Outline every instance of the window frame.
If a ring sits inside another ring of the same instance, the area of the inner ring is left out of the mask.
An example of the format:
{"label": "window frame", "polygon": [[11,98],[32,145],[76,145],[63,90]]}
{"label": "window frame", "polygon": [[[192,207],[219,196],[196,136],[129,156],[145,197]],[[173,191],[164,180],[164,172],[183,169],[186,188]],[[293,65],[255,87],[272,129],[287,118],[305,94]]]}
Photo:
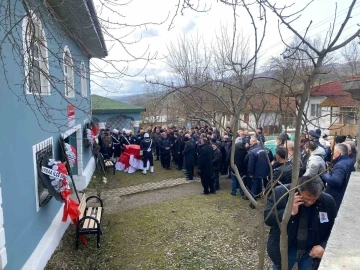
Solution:
{"label": "window frame", "polygon": [[52,155],[54,158],[54,144],[53,137],[50,137],[45,140],[35,145],[33,145],[33,160],[34,170],[35,190],[36,205],[36,209],[37,213],[42,207],[40,205],[40,198],[43,193],[48,191],[45,191],[45,189],[41,195],[40,195],[38,191],[39,191],[39,182],[37,164],[37,152],[42,150],[51,144],[52,146]]}
{"label": "window frame", "polygon": [[81,93],[82,97],[83,97],[87,98],[88,96],[87,91],[86,68],[85,64],[82,60],[80,66],[80,79],[81,89]]}
{"label": "window frame", "polygon": [[[32,30],[30,30],[30,18],[26,14],[22,22],[23,53],[24,57],[23,59],[25,84],[25,93],[35,95],[51,95],[50,84],[49,79],[49,63],[47,45],[47,41],[44,29],[41,21],[34,12],[30,10],[31,20],[35,27],[35,35],[36,41],[32,42]],[[37,46],[38,50],[38,56],[35,60],[39,63],[40,77],[40,91],[33,91],[31,88],[32,81],[31,81],[33,74],[32,70],[34,66],[30,64],[30,61],[34,61],[32,46]]]}
{"label": "window frame", "polygon": [[[75,98],[76,94],[75,95],[74,78],[74,64],[72,56],[70,51],[67,45],[64,47],[63,60],[63,65],[64,85],[64,93],[65,97],[70,98]],[[68,57],[70,61],[70,65],[68,65],[66,59]],[[71,89],[69,92],[68,87],[69,85]]]}
{"label": "window frame", "polygon": [[320,104],[318,104],[312,103],[314,104],[310,104],[310,116],[313,117],[321,117],[321,109]]}

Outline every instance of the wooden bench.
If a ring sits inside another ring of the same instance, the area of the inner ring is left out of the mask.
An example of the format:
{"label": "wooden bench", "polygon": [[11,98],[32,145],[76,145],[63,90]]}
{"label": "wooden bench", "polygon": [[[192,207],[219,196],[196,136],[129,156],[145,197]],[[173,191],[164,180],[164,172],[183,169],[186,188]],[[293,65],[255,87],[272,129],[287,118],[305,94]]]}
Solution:
{"label": "wooden bench", "polygon": [[114,176],[115,174],[115,163],[106,155],[102,155],[100,152],[99,155],[99,159],[104,169],[104,170],[108,168],[112,168],[113,170]]}
{"label": "wooden bench", "polygon": [[[77,224],[76,229],[76,249],[78,249],[80,235],[87,234],[97,234],[97,247],[100,248],[100,235],[102,235],[102,224],[103,204],[102,199],[97,196],[90,196],[86,199],[85,193],[83,193],[79,207],[80,213]],[[96,199],[100,206],[95,207],[93,206],[87,206],[89,199]]]}

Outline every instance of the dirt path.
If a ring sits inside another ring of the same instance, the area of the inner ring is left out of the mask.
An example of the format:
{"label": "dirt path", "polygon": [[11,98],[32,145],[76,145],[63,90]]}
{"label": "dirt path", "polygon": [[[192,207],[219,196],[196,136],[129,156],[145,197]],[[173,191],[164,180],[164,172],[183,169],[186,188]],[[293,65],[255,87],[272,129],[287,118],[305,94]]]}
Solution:
{"label": "dirt path", "polygon": [[[203,190],[200,181],[194,181],[172,187],[142,192],[129,195],[121,195],[121,190],[103,191],[101,194],[105,207],[107,213],[115,213],[122,210],[130,209],[134,209],[142,206],[174,199],[178,198],[189,197],[189,196],[201,194]],[[220,192],[230,192],[231,186],[231,180],[223,178],[220,179],[220,184],[222,188]],[[91,193],[95,193],[94,191]]]}

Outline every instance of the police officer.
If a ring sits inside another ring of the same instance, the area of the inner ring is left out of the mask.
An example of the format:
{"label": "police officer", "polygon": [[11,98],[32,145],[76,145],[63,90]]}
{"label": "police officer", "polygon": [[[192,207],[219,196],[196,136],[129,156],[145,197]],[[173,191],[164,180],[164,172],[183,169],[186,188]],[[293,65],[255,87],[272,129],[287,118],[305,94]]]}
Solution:
{"label": "police officer", "polygon": [[121,153],[121,138],[119,134],[119,130],[115,129],[113,129],[112,136],[111,134],[113,145],[113,155],[115,158],[120,157]]}
{"label": "police officer", "polygon": [[142,174],[146,174],[147,170],[147,163],[149,160],[150,166],[150,172],[153,173],[154,171],[153,155],[152,152],[153,142],[148,133],[145,133],[144,135],[144,139],[141,141],[140,146],[141,151],[142,149],[143,155],[143,170]]}

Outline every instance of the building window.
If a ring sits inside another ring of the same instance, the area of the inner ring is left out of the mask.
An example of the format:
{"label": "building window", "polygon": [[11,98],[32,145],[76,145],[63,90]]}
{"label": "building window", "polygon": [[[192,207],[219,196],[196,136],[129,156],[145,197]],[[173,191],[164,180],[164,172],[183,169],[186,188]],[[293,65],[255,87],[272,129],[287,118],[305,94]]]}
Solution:
{"label": "building window", "polygon": [[315,117],[320,117],[321,115],[321,106],[320,108],[319,104],[311,104],[311,107],[310,116]]}
{"label": "building window", "polygon": [[81,92],[83,97],[87,97],[87,87],[86,74],[86,70],[85,65],[82,61],[80,68],[81,78]]}
{"label": "building window", "polygon": [[47,42],[43,27],[41,22],[34,13],[31,12],[31,17],[27,16],[23,19],[23,25],[22,23],[23,33],[24,65],[25,73],[25,85],[27,94],[33,94],[50,95],[49,71],[48,54],[47,46]]}
{"label": "building window", "polygon": [[340,107],[339,123],[342,124],[356,124],[357,122],[357,108],[355,107]]}
{"label": "building window", "polygon": [[74,98],[75,97],[74,80],[74,75],[73,62],[70,51],[67,46],[65,46],[63,59],[64,67],[64,78],[65,92],[65,96],[70,98]]}
{"label": "building window", "polygon": [[48,160],[54,157],[53,139],[52,137],[44,141],[33,146],[33,154],[34,166],[35,180],[36,206],[38,211],[41,207],[46,205],[52,197],[44,186],[41,178],[39,172],[43,164],[48,162]]}

